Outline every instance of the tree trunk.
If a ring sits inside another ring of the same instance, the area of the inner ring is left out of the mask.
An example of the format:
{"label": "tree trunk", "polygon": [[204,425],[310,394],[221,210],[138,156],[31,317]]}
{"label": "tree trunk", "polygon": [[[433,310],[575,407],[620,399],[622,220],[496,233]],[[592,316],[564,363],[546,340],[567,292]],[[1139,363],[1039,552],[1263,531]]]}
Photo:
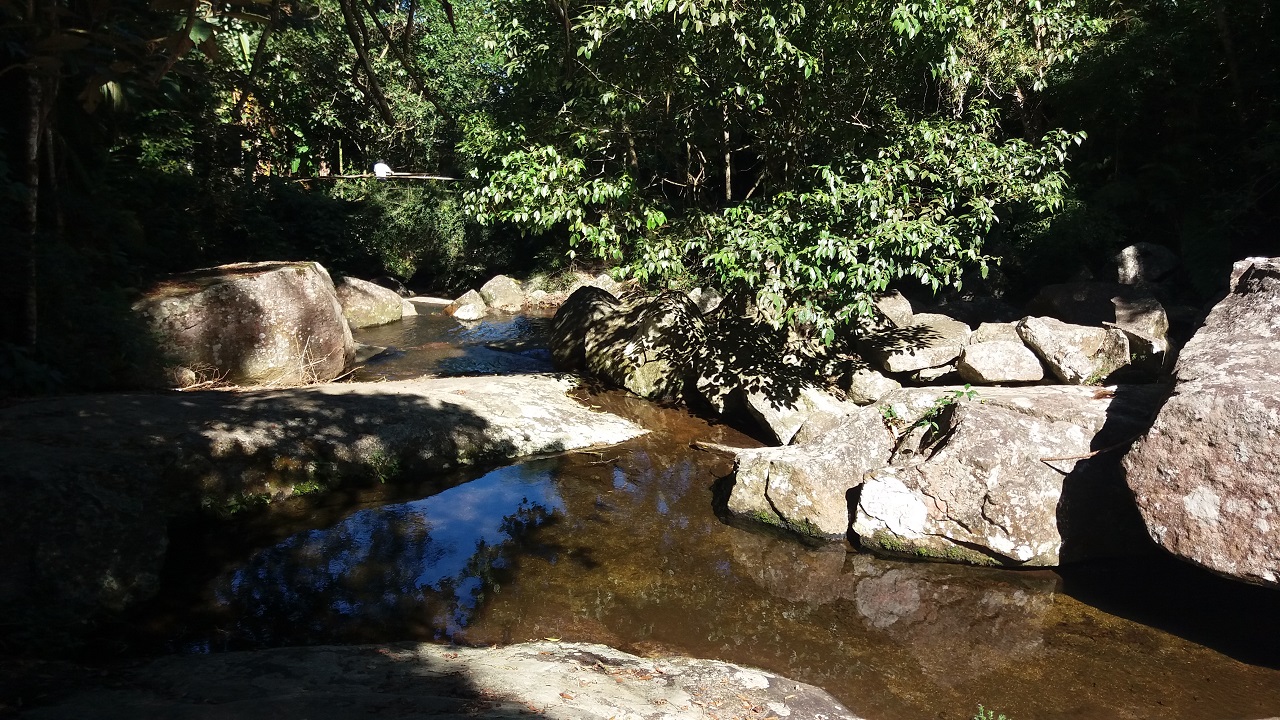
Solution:
{"label": "tree trunk", "polygon": [[27,85],[28,107],[26,132],[24,138],[24,165],[23,180],[26,190],[23,207],[22,264],[22,319],[21,342],[34,349],[38,339],[37,283],[38,277],[37,251],[38,247],[40,171],[40,151],[45,100],[44,95],[44,85],[38,69],[28,70]]}
{"label": "tree trunk", "polygon": [[723,108],[723,111],[724,170],[725,200],[727,204],[732,203],[733,198],[732,179],[732,151],[729,122],[729,111],[727,103]]}

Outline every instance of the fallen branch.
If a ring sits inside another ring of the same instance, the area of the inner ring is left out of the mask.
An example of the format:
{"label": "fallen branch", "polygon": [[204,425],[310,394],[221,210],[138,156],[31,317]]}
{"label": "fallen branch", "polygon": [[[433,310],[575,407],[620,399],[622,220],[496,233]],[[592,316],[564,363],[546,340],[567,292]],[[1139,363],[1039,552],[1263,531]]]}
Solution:
{"label": "fallen branch", "polygon": [[[458,181],[460,178],[412,173],[392,173],[379,178],[385,180],[423,180],[446,181]],[[293,182],[309,182],[317,180],[358,179],[378,178],[374,173],[364,173],[362,174],[332,175],[320,175],[294,179]]]}
{"label": "fallen branch", "polygon": [[1127,446],[1140,437],[1144,433],[1139,433],[1113,445],[1084,454],[1069,456],[1040,458],[1039,460],[1045,463],[1061,461],[1066,461],[1088,459],[1103,453],[1113,451]]}
{"label": "fallen branch", "polygon": [[717,452],[734,455],[740,452],[752,448],[736,447],[716,443],[701,441],[695,441],[690,443],[690,447],[699,450],[713,452]]}

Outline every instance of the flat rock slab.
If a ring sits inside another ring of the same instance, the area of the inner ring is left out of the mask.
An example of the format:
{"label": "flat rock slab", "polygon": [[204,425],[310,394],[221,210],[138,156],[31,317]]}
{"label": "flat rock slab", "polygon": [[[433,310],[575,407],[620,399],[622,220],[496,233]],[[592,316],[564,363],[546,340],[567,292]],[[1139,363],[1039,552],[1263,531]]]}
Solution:
{"label": "flat rock slab", "polygon": [[0,410],[0,449],[17,444],[44,446],[57,454],[73,449],[111,454],[149,455],[161,462],[198,463],[200,478],[228,484],[231,491],[250,491],[255,468],[289,475],[289,466],[311,462],[341,464],[345,470],[385,472],[387,462],[400,463],[404,469],[440,470],[485,461],[497,461],[622,442],[646,432],[629,421],[588,408],[567,395],[575,384],[566,376],[533,374],[519,376],[428,378],[390,382],[337,383],[276,390],[151,394],[115,394],[72,396],[24,402]]}
{"label": "flat rock slab", "polygon": [[204,512],[223,513],[305,491],[315,492],[354,482],[440,478],[441,490],[458,481],[438,470],[617,443],[646,432],[629,421],[588,408],[567,395],[573,384],[569,377],[533,374],[495,377],[427,378],[395,382],[353,383],[246,392],[210,392],[68,396],[21,402],[0,411],[0,508],[6,510],[0,532],[0,607],[8,607],[17,625],[37,627],[74,626],[100,609],[120,610],[154,593],[166,550],[166,528],[172,522]]}
{"label": "flat rock slab", "polygon": [[358,717],[403,718],[512,718],[521,717],[625,719],[629,720],[763,718],[858,720],[824,690],[763,671],[722,662],[685,658],[642,658],[596,644],[537,642],[497,648],[469,648],[422,644],[407,644],[277,649],[264,651],[166,657],[112,680],[109,687],[83,690],[54,705],[29,710],[19,717],[42,720],[95,717],[104,720],[162,717],[174,720],[274,720],[294,718],[345,720]]}

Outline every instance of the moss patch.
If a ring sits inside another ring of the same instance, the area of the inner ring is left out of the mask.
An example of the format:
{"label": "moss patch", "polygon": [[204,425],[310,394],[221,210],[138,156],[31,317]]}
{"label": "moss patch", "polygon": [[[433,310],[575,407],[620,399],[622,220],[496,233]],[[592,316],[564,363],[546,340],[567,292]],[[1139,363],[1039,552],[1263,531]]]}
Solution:
{"label": "moss patch", "polygon": [[878,530],[869,538],[863,538],[863,546],[873,549],[877,549],[896,555],[928,560],[970,564],[980,566],[996,566],[1000,564],[989,556],[975,550],[956,545],[949,545],[944,548],[932,548],[908,543],[892,533],[884,530]]}

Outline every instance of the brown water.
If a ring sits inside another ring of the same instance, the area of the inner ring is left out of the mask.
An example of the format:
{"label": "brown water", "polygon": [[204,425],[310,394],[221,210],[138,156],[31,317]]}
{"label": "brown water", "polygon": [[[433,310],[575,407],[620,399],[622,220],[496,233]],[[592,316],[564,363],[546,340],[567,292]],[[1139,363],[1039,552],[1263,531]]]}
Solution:
{"label": "brown water", "polygon": [[1262,718],[1280,713],[1280,593],[1221,580],[1163,558],[1128,566],[1090,566],[1067,571],[1007,571],[881,560],[838,545],[809,547],[759,528],[735,527],[713,513],[717,482],[731,470],[727,457],[689,448],[696,438],[737,446],[755,443],[734,430],[618,393],[592,395],[588,401],[637,420],[654,432],[622,446],[499,468],[424,498],[411,487],[382,488],[316,505],[300,499],[254,521],[198,533],[177,544],[191,548],[167,600],[138,631],[162,638],[176,651],[201,652],[269,646],[425,639],[481,645],[544,638],[600,642],[638,653],[678,653],[755,665],[824,687],[855,711],[873,720],[972,717],[978,702],[1021,720],[1068,718]]}

